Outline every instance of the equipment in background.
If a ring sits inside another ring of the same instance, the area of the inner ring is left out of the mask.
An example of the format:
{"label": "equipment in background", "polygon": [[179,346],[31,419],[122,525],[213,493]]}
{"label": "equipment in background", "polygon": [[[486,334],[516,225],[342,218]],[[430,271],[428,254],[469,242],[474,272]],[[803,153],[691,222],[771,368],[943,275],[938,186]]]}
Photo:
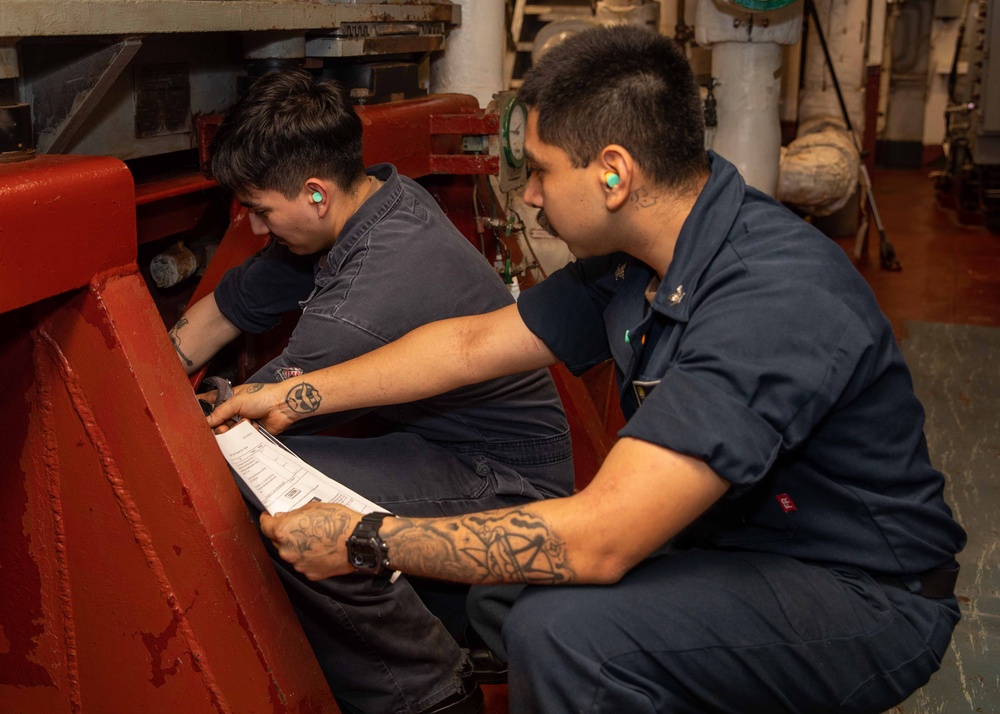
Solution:
{"label": "equipment in background", "polygon": [[[899,271],[901,267],[896,257],[894,249],[887,237],[876,205],[870,177],[866,165],[862,162],[859,164],[869,206],[879,234],[879,249],[881,268],[892,271]],[[861,147],[860,142],[851,122],[850,116],[844,100],[833,62],[831,58],[814,1],[810,0],[805,0],[806,10],[814,23],[832,79],[845,124],[859,155],[861,154]],[[862,241],[866,240],[868,232],[864,231]],[[854,252],[859,256],[864,252],[859,249]]]}
{"label": "equipment in background", "polygon": [[[949,101],[945,111],[947,134],[944,145],[946,166],[934,175],[935,187],[940,205],[956,210],[959,221],[965,223],[983,223],[990,232],[1000,235],[1000,80],[1000,4],[995,0],[966,0],[962,15],[948,83]],[[964,48],[967,56],[968,69],[964,86],[958,87],[958,69]]]}

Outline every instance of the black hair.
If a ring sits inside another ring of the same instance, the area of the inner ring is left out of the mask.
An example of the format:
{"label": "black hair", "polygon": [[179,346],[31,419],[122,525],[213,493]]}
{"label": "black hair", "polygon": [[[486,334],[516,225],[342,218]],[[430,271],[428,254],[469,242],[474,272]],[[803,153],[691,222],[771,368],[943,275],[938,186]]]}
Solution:
{"label": "black hair", "polygon": [[687,59],[674,42],[643,27],[625,25],[596,28],[580,33],[548,51],[526,75],[518,96],[538,113],[538,138],[565,151],[576,167],[587,166],[608,144],[619,144],[628,150],[642,169],[656,182],[675,188],[685,188],[708,168],[700,92]]}
{"label": "black hair", "polygon": [[258,79],[227,113],[211,144],[213,175],[222,186],[236,193],[274,189],[290,199],[299,193],[305,180],[312,176],[332,179],[341,190],[349,191],[365,173],[362,155],[362,125],[343,86],[334,80],[316,81],[305,69],[269,73]]}

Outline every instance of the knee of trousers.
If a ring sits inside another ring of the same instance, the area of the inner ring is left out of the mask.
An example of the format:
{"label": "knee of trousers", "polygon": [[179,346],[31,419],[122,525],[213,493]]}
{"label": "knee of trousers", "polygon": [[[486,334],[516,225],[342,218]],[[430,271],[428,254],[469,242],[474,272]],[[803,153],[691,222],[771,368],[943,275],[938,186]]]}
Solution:
{"label": "knee of trousers", "polygon": [[547,662],[591,659],[596,653],[596,644],[592,629],[588,624],[587,608],[574,607],[582,588],[536,586],[527,588],[515,602],[503,625],[503,639],[511,666],[520,663],[530,666],[531,662]]}

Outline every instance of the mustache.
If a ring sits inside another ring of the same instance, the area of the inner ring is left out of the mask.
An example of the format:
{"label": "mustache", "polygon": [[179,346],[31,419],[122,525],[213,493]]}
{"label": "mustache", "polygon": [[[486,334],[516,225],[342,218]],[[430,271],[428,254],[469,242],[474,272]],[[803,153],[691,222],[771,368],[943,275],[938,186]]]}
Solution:
{"label": "mustache", "polygon": [[554,237],[558,237],[558,233],[548,220],[544,212],[544,209],[540,209],[537,214],[536,219],[539,226],[545,231]]}

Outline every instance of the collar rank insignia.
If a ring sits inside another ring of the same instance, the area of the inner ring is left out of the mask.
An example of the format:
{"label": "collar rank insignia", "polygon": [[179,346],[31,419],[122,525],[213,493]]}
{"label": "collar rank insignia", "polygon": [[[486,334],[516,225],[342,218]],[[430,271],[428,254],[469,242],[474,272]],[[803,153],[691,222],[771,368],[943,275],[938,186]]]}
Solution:
{"label": "collar rank insignia", "polygon": [[683,285],[678,285],[674,292],[670,295],[668,299],[671,305],[676,305],[680,303],[683,298],[686,294],[683,290]]}
{"label": "collar rank insignia", "polygon": [[625,272],[626,264],[622,263],[617,266],[615,273],[615,280],[618,281],[623,280],[625,276]]}

